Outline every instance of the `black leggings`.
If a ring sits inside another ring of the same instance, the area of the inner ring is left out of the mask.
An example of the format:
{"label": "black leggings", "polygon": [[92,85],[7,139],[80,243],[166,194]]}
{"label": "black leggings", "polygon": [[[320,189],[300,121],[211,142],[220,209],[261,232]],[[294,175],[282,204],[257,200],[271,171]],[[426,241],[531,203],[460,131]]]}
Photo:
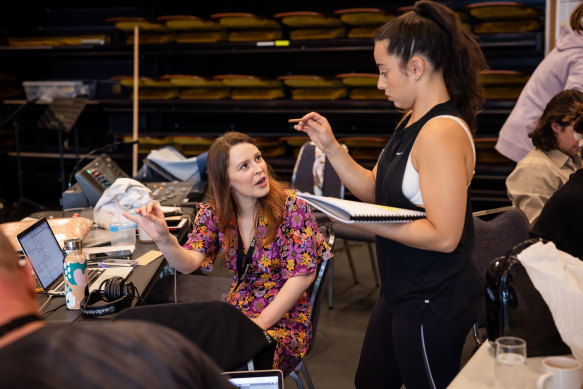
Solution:
{"label": "black leggings", "polygon": [[355,386],[359,389],[372,389],[376,388],[391,389],[399,389],[403,383],[407,389],[428,388],[445,388],[453,379],[460,369],[461,356],[464,343],[469,330],[476,320],[481,300],[479,299],[458,316],[444,323],[438,322],[427,309],[421,318],[406,318],[393,315],[379,299],[373,309],[366,333],[355,379]]}

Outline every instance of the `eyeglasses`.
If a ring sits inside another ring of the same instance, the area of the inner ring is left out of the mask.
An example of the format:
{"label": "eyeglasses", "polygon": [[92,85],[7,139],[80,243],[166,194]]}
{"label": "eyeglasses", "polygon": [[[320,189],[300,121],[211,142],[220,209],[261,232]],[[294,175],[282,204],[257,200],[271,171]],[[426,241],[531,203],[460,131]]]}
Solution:
{"label": "eyeglasses", "polygon": [[18,266],[21,267],[25,267],[27,260],[25,256],[20,256],[19,254]]}

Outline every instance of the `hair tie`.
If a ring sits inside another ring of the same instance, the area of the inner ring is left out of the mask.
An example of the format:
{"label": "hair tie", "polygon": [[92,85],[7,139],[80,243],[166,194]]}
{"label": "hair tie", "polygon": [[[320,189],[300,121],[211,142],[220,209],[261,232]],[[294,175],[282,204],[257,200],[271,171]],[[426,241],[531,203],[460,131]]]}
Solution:
{"label": "hair tie", "polygon": [[415,6],[413,9],[413,11],[419,15],[424,17],[428,17],[425,13],[421,8],[418,7],[420,6]]}
{"label": "hair tie", "polygon": [[451,32],[446,29],[442,24],[435,19],[429,14],[424,10],[418,6],[415,6],[413,9],[414,12],[420,16],[426,18],[430,20],[434,23],[443,31],[448,35],[451,35]]}

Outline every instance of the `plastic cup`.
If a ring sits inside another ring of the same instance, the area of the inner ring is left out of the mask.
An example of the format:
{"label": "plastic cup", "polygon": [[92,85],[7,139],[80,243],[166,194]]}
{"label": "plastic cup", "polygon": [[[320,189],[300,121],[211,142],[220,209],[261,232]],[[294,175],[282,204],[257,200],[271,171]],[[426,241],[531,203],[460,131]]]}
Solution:
{"label": "plastic cup", "polygon": [[120,245],[135,245],[136,241],[136,232],[135,234],[136,224],[134,223],[114,223],[109,225],[111,245],[115,246]]}

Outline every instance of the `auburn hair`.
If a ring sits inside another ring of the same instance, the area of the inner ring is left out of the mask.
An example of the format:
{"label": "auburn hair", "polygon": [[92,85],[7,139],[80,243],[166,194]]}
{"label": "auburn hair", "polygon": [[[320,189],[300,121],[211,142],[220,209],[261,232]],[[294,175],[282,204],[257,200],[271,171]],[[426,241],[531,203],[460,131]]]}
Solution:
{"label": "auburn hair", "polygon": [[583,30],[583,4],[580,4],[572,13],[570,17],[570,25],[573,30],[579,32],[577,33],[581,34],[581,30]]}
{"label": "auburn hair", "polygon": [[[258,147],[256,142],[249,136],[239,132],[232,131],[226,133],[214,141],[209,150],[207,160],[207,171],[210,202],[218,219],[220,230],[225,237],[227,246],[235,246],[233,228],[236,219],[237,205],[233,197],[229,183],[228,170],[230,149],[235,145],[242,143],[247,143]],[[266,228],[266,235],[259,243],[263,245],[269,244],[275,239],[278,227],[283,220],[285,207],[285,196],[284,187],[275,177],[273,170],[268,164],[269,192],[265,197],[258,199],[259,218],[263,218]]]}
{"label": "auburn hair", "polygon": [[552,98],[546,106],[542,114],[533,130],[528,135],[532,140],[534,146],[543,151],[549,151],[557,148],[556,135],[552,128],[552,123],[556,123],[563,127],[568,126],[574,123],[583,102],[583,93],[577,90],[565,90],[560,92]]}
{"label": "auburn hair", "polygon": [[400,57],[400,65],[402,70],[414,55],[422,55],[431,62],[436,71],[442,71],[445,84],[450,98],[470,128],[474,133],[476,128],[476,115],[481,111],[484,100],[482,85],[480,79],[480,71],[487,69],[486,60],[477,42],[465,28],[457,15],[445,5],[432,1],[417,1],[413,10],[389,21],[381,27],[374,38],[375,42],[388,40],[388,54]]}

